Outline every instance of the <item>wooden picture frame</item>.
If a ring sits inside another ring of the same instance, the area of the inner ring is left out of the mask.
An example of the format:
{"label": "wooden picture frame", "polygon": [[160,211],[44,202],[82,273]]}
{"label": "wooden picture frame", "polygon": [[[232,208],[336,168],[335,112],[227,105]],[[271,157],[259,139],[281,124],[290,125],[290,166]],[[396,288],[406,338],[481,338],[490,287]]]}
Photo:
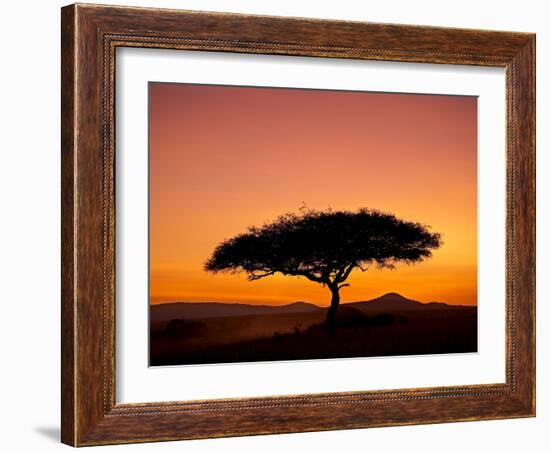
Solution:
{"label": "wooden picture frame", "polygon": [[[535,34],[490,31],[195,12],[171,10],[85,5],[76,4],[62,8],[62,373],[62,442],[77,446],[295,432],[524,417],[535,416]],[[460,386],[339,393],[324,393],[295,396],[126,404],[115,402],[115,233],[114,124],[115,51],[119,46],[285,55],[502,67],[506,69],[506,194],[506,382],[501,384]]]}

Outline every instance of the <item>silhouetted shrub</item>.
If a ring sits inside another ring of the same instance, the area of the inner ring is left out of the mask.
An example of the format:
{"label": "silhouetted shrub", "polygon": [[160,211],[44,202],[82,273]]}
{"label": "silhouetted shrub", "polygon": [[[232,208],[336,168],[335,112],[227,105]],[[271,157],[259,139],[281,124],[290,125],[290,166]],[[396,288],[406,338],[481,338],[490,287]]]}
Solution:
{"label": "silhouetted shrub", "polygon": [[369,318],[369,324],[373,326],[383,326],[390,325],[398,323],[399,319],[399,318],[393,315],[386,313],[381,313],[373,316]]}
{"label": "silhouetted shrub", "polygon": [[174,333],[177,332],[181,332],[186,326],[189,322],[183,319],[172,319],[167,323],[166,328],[165,326],[166,331]]}
{"label": "silhouetted shrub", "polygon": [[183,337],[196,334],[202,330],[206,327],[203,322],[197,321],[188,320],[181,318],[176,318],[178,319],[173,319],[167,322],[163,330],[157,331],[152,333],[152,336],[160,338],[165,337]]}
{"label": "silhouetted shrub", "polygon": [[367,325],[369,321],[368,316],[356,308],[342,305],[337,312],[335,320],[337,329],[338,328],[359,327],[363,327]]}

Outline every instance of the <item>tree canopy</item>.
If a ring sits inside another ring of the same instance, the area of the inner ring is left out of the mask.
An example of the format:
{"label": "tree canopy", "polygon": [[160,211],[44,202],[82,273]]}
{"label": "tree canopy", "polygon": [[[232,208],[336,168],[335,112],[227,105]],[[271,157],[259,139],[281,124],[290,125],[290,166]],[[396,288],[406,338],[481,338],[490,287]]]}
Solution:
{"label": "tree canopy", "polygon": [[288,213],[260,227],[250,227],[248,231],[220,243],[205,264],[205,269],[212,272],[225,271],[247,273],[249,280],[256,280],[278,273],[289,276],[302,276],[312,281],[339,288],[354,269],[366,270],[372,263],[381,268],[393,268],[397,262],[416,263],[432,256],[431,252],[442,244],[440,234],[430,232],[429,227],[419,223],[402,220],[392,214],[365,208],[354,211],[322,211],[308,210],[298,214]]}

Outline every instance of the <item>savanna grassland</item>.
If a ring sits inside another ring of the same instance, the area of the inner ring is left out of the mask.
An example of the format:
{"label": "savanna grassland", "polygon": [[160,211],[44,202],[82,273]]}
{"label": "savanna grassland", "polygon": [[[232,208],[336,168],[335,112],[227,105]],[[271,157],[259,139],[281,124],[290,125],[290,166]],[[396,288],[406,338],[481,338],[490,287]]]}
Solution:
{"label": "savanna grassland", "polygon": [[341,305],[336,318],[336,328],[327,331],[325,324],[326,308],[302,302],[276,307],[241,304],[189,303],[162,304],[151,306],[150,361],[151,366],[309,359],[411,355],[477,352],[477,307],[463,306],[453,306],[441,303],[422,303],[405,298],[395,293],[390,293],[374,300],[350,303]]}

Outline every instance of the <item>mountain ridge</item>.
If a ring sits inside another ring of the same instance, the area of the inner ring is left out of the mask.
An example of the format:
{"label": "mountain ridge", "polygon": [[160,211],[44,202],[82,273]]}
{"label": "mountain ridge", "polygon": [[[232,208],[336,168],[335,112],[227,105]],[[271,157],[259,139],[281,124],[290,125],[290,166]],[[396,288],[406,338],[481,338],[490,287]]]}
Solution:
{"label": "mountain ridge", "polygon": [[199,319],[213,317],[223,317],[267,314],[296,313],[300,313],[321,310],[322,308],[311,303],[300,301],[278,306],[270,305],[258,305],[242,303],[200,302],[182,302],[169,303],[150,305],[150,317],[152,321],[164,321],[179,317],[184,317],[190,319]]}
{"label": "mountain ridge", "polygon": [[[270,314],[297,313],[312,312],[327,309],[315,304],[303,301],[297,301],[279,306],[269,305],[258,305],[242,303],[231,303],[200,301],[202,302],[187,302],[182,301],[150,305],[150,321],[166,321],[176,318],[199,319],[215,317],[223,317]],[[410,299],[394,292],[390,292],[367,301],[355,301],[340,304],[344,306],[356,308],[364,312],[428,310],[455,308],[466,308],[474,306],[454,305],[438,302],[422,302]]]}

